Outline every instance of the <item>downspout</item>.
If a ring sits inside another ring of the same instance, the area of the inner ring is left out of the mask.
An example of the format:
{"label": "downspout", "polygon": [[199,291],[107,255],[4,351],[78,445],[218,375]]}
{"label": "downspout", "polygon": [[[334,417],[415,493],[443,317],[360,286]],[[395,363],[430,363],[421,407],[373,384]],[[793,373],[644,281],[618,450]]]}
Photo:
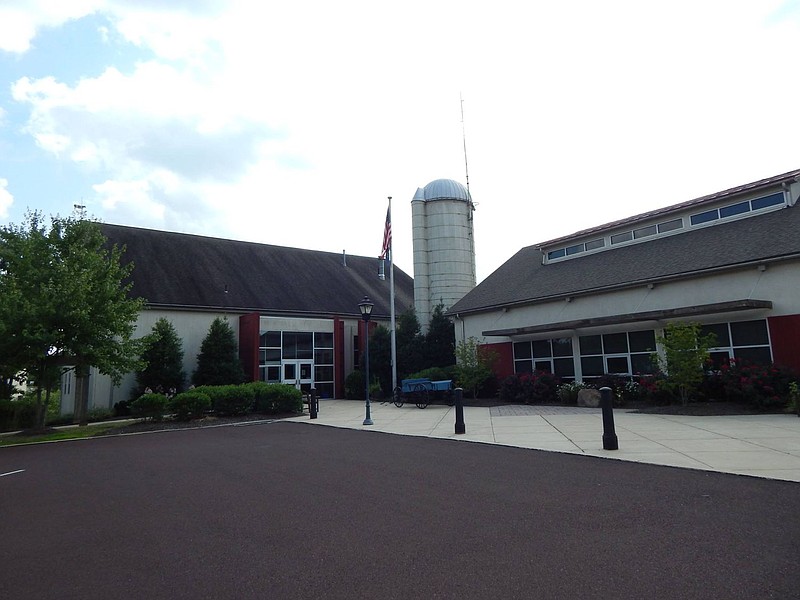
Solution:
{"label": "downspout", "polygon": [[464,343],[465,341],[465,324],[459,313],[455,313],[455,319],[461,323],[461,342]]}

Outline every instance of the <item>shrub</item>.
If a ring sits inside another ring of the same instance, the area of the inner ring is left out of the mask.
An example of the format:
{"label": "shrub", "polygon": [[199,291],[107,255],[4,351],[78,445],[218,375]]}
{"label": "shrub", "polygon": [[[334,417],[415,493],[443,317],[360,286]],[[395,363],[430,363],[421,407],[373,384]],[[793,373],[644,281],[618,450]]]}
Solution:
{"label": "shrub", "polygon": [[302,392],[291,385],[287,384],[268,384],[261,382],[246,385],[252,386],[256,400],[255,407],[256,412],[264,414],[295,413],[302,412],[303,408]]}
{"label": "shrub", "polygon": [[500,399],[509,401],[538,404],[553,403],[558,400],[558,378],[549,373],[542,371],[510,375],[501,382],[498,394]]}
{"label": "shrub", "polygon": [[519,374],[512,374],[503,379],[499,386],[498,395],[501,400],[506,401],[520,403],[529,401],[529,395],[526,384]]}
{"label": "shrub", "polygon": [[611,388],[614,406],[623,406],[629,401],[638,399],[643,394],[638,385],[629,376],[614,374],[603,374],[605,375],[592,380],[592,387],[599,389],[606,387]]}
{"label": "shrub", "polygon": [[637,380],[644,399],[658,405],[669,405],[677,402],[679,398],[675,393],[675,389],[662,374],[658,376],[642,377]]}
{"label": "shrub", "polygon": [[114,414],[112,410],[105,408],[96,408],[89,409],[88,414],[88,422],[95,422],[107,420],[111,418]]}
{"label": "shrub", "polygon": [[158,421],[162,420],[168,405],[168,399],[164,394],[154,393],[147,393],[134,400],[130,405],[132,416],[139,418],[148,419],[154,421]]}
{"label": "shrub", "polygon": [[785,406],[791,393],[790,384],[795,378],[795,374],[788,368],[771,365],[765,365],[753,364],[739,360],[722,365],[718,371],[708,375],[719,379],[728,400],[750,404],[762,409],[771,409]]}
{"label": "shrub", "polygon": [[169,409],[173,413],[176,420],[183,421],[200,418],[211,408],[211,400],[208,395],[201,391],[191,390],[177,394],[169,400]]}
{"label": "shrub", "polygon": [[578,394],[580,390],[591,386],[589,386],[581,382],[571,381],[562,384],[558,386],[556,394],[560,402],[565,405],[577,405]]}
{"label": "shrub", "polygon": [[365,399],[365,385],[363,373],[359,370],[355,370],[346,377],[345,382],[345,398],[352,400],[361,400]]}
{"label": "shrub", "polygon": [[789,385],[789,402],[787,406],[787,410],[795,413],[800,417],[800,387],[796,381],[792,381]]}
{"label": "shrub", "polygon": [[123,417],[131,415],[131,410],[130,406],[133,400],[122,400],[114,404],[113,409],[113,413],[115,417]]}
{"label": "shrub", "polygon": [[[6,399],[0,400],[0,431],[20,430],[34,428],[36,424],[37,409],[36,390],[34,389],[15,399]],[[60,409],[59,394],[56,392],[51,394],[50,400],[47,408],[46,423],[49,424],[59,417]]]}
{"label": "shrub", "polygon": [[13,400],[4,400],[0,400],[0,431],[12,431],[17,428],[16,425],[16,402]]}
{"label": "shrub", "polygon": [[455,365],[447,367],[433,367],[425,369],[416,373],[411,374],[406,377],[410,379],[423,378],[427,378],[433,381],[451,380],[455,378]]}
{"label": "shrub", "polygon": [[253,409],[254,412],[264,414],[268,414],[272,412],[272,396],[270,392],[271,386],[276,384],[270,384],[263,381],[254,381],[243,385],[250,388],[252,390],[254,398]]}
{"label": "shrub", "polygon": [[255,398],[255,391],[247,385],[239,385],[201,386],[193,389],[199,391],[208,395],[211,402],[211,407],[216,414],[222,416],[238,415],[245,414],[252,410]]}

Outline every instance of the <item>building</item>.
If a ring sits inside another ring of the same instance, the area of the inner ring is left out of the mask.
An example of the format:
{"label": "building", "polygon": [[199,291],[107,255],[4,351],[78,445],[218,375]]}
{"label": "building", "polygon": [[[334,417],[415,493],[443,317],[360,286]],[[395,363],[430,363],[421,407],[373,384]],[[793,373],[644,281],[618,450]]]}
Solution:
{"label": "building", "polygon": [[414,289],[415,310],[422,329],[427,330],[433,309],[441,303],[447,309],[475,287],[476,281],[473,218],[474,206],[469,191],[461,183],[447,179],[438,179],[417,190],[412,200],[412,210]]}
{"label": "building", "polygon": [[[161,316],[171,321],[183,343],[185,372],[189,378],[195,369],[197,353],[215,317],[226,318],[239,339],[240,354],[248,379],[291,383],[305,389],[315,387],[322,397],[344,397],[344,378],[357,367],[365,332],[358,305],[366,295],[374,302],[371,325],[390,322],[389,281],[379,280],[377,260],[372,258],[175,233],[109,224],[100,224],[109,243],[127,248],[122,260],[134,262],[132,296],[146,299],[146,307],[137,320],[137,336],[147,335]],[[129,399],[135,385],[134,374],[127,375],[120,386],[113,386],[110,380],[93,369],[89,385],[89,408],[111,408],[117,401]],[[395,267],[395,302],[398,312],[413,306],[413,283],[409,276]],[[69,372],[62,381],[62,413],[72,413],[74,406],[74,377]]]}
{"label": "building", "polygon": [[609,373],[634,374],[648,371],[659,333],[668,322],[699,322],[718,339],[711,357],[717,361],[732,358],[780,364],[800,370],[800,207],[796,206],[800,192],[800,169],[523,248],[450,309],[459,341],[473,336],[494,348],[499,355],[498,376],[545,369],[566,379],[581,380]]}

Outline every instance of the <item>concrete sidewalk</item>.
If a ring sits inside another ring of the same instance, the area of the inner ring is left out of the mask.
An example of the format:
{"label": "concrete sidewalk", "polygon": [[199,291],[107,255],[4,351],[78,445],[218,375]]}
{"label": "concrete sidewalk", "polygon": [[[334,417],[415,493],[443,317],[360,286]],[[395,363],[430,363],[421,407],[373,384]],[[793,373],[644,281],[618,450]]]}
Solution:
{"label": "concrete sidewalk", "polygon": [[619,445],[619,450],[603,450],[602,438],[603,430],[601,409],[541,406],[464,407],[465,434],[454,434],[455,408],[435,404],[420,410],[410,403],[398,408],[390,403],[371,403],[372,426],[364,426],[365,406],[364,401],[322,400],[317,420],[311,420],[308,414],[288,420],[314,424],[425,437],[445,438],[615,459],[800,482],[800,419],[793,415],[773,415],[701,417],[637,414],[620,409],[614,411],[615,427]]}

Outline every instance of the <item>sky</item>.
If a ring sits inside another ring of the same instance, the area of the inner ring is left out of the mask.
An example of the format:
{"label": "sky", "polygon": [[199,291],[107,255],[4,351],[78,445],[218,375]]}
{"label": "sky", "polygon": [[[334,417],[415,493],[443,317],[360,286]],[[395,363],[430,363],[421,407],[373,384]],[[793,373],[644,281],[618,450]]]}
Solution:
{"label": "sky", "polygon": [[477,207],[474,224],[478,282],[484,279],[522,247],[799,168],[800,0],[544,1],[405,0],[401,3],[352,0],[264,0],[0,0],[0,223],[22,223],[28,209],[66,217],[83,205],[86,215],[104,222],[365,256],[379,255],[387,206],[391,195],[395,265],[413,276],[410,202],[417,189],[440,177],[467,183]]}

